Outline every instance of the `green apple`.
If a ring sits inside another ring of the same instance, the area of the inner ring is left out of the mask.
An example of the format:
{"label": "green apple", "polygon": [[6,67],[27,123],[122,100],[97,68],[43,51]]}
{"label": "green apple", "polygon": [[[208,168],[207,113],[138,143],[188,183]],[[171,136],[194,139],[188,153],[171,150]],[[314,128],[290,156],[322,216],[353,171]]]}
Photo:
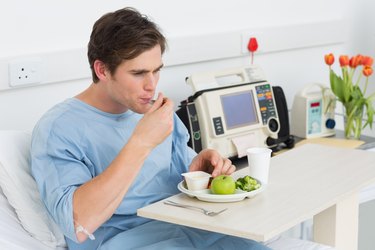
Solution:
{"label": "green apple", "polygon": [[236,186],[235,181],[231,176],[227,175],[219,175],[212,180],[211,184],[210,189],[213,194],[232,194],[235,192]]}

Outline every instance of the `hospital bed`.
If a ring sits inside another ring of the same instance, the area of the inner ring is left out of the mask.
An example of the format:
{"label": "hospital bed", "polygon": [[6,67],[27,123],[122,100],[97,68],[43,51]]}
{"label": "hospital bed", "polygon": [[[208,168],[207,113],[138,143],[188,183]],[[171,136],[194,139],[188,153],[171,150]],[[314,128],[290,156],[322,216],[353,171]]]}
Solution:
{"label": "hospital bed", "polygon": [[[29,150],[31,137],[31,133],[26,131],[0,131],[0,249],[11,250],[67,250],[64,238],[62,234],[47,213],[40,199],[34,180],[30,174],[29,163]],[[302,239],[287,237],[281,235],[265,243],[271,248],[277,250],[328,250],[333,248]]]}

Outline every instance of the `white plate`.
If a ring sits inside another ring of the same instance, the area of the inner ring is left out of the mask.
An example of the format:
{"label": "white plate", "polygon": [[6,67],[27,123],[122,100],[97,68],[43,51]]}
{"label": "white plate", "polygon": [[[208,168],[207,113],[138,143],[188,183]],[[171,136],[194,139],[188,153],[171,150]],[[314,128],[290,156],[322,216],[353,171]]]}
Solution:
{"label": "white plate", "polygon": [[236,189],[236,192],[233,194],[224,195],[212,194],[210,190],[206,189],[198,191],[192,191],[187,189],[186,186],[185,181],[181,181],[177,186],[180,191],[186,194],[191,197],[195,197],[200,200],[210,202],[233,202],[240,201],[246,198],[250,198],[253,197],[264,190],[265,187],[262,184],[259,189],[248,192]]}

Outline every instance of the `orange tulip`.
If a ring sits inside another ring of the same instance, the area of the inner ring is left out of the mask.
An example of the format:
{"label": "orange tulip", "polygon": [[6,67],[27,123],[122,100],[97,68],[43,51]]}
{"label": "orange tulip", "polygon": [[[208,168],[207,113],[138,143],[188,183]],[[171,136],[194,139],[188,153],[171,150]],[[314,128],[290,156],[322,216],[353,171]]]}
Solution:
{"label": "orange tulip", "polygon": [[[331,66],[334,62],[334,58],[333,54],[327,54],[325,57],[325,63],[329,65],[329,78],[331,90],[335,96],[343,105],[345,109],[344,114],[346,117],[346,123],[344,127],[345,137],[348,138],[352,137],[359,138],[361,134],[362,129],[373,124],[374,112],[375,108],[372,101],[375,96],[375,92],[368,94],[367,90],[371,75],[373,74],[373,64],[374,62],[373,57],[365,55],[358,54],[354,56],[340,55],[338,59],[342,70],[338,75]],[[363,119],[362,115],[366,110],[367,119],[366,123],[362,124]],[[361,82],[362,78],[365,78],[363,89]],[[329,105],[327,109],[334,109],[334,106]],[[361,72],[356,72],[357,68]],[[364,112],[355,112],[359,110]]]}
{"label": "orange tulip", "polygon": [[372,76],[373,70],[371,66],[370,66],[364,66],[362,72],[364,76],[369,77],[371,74]]}
{"label": "orange tulip", "polygon": [[373,64],[373,58],[369,56],[363,56],[362,61],[362,65],[365,66],[372,66]]}
{"label": "orange tulip", "polygon": [[362,64],[362,58],[363,56],[359,54],[357,55],[352,57],[349,61],[349,66],[352,68],[356,68],[357,66]]}
{"label": "orange tulip", "polygon": [[325,55],[324,60],[325,58],[325,63],[330,66],[334,63],[334,56],[331,52],[330,54]]}
{"label": "orange tulip", "polygon": [[341,55],[339,58],[340,65],[341,67],[345,67],[349,65],[349,57],[346,55]]}

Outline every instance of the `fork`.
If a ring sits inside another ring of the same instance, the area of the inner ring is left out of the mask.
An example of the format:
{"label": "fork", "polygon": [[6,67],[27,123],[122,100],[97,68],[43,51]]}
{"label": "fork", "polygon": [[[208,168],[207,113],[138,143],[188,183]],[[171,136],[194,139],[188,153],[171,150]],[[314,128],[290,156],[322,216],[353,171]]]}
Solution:
{"label": "fork", "polygon": [[227,210],[227,208],[224,209],[217,212],[207,210],[203,208],[195,206],[183,204],[178,203],[170,200],[166,200],[165,202],[164,200],[164,204],[174,206],[183,208],[199,210],[203,212],[206,215],[211,216],[215,216]]}

